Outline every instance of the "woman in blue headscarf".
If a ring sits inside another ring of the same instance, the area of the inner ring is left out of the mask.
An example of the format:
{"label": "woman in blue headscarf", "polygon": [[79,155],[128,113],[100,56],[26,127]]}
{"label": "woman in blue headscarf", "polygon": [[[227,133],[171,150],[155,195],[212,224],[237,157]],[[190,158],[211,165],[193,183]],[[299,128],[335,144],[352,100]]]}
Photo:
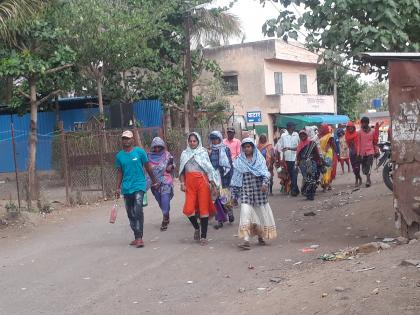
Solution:
{"label": "woman in blue headscarf", "polygon": [[273,239],[277,237],[276,227],[271,208],[268,202],[268,189],[271,176],[267,168],[266,160],[256,147],[254,141],[250,138],[245,138],[242,142],[240,156],[235,160],[234,167],[234,173],[231,182],[231,186],[233,199],[238,200],[240,197],[241,205],[239,231],[239,237],[244,239],[243,243],[238,246],[242,249],[246,250],[250,250],[250,239],[254,236],[258,236],[258,243],[265,246],[265,240]]}
{"label": "woman in blue headscarf", "polygon": [[215,226],[216,229],[223,227],[223,223],[227,221],[226,214],[228,215],[229,221],[233,223],[234,219],[232,208],[230,191],[229,188],[231,179],[233,172],[231,153],[230,149],[223,143],[223,137],[220,131],[213,131],[210,135],[210,149],[209,154],[210,160],[214,168],[220,175],[221,183],[219,191],[219,197],[215,199],[216,215],[216,219],[218,223]]}
{"label": "woman in blue headscarf", "polygon": [[166,150],[165,142],[159,137],[155,137],[151,144],[150,151],[148,154],[148,158],[154,174],[160,185],[158,189],[152,191],[161,209],[163,216],[161,227],[161,231],[166,231],[170,221],[169,211],[170,213],[170,202],[173,196],[173,181],[172,172],[175,168],[172,155]]}

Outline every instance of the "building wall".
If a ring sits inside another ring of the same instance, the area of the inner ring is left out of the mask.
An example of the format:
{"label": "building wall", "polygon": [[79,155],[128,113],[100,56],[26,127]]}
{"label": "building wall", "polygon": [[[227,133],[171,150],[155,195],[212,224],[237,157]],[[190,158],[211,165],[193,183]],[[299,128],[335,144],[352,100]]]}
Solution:
{"label": "building wall", "polygon": [[[268,125],[269,135],[269,140],[273,142],[274,114],[281,113],[281,109],[296,108],[295,104],[291,103],[281,104],[281,95],[275,95],[274,72],[283,72],[283,94],[300,94],[300,74],[306,74],[308,93],[303,94],[306,96],[318,94],[316,76],[317,62],[318,56],[302,48],[287,44],[280,40],[269,40],[208,49],[204,51],[205,58],[215,60],[226,75],[238,75],[238,91],[237,95],[228,96],[230,103],[236,114],[245,116],[247,111],[262,111],[262,124]],[[306,98],[294,98],[292,102],[303,102],[298,112],[304,111],[304,106],[309,104]],[[209,79],[211,75],[207,73],[202,75],[202,80]],[[315,112],[311,110],[307,112]]]}
{"label": "building wall", "polygon": [[291,63],[286,61],[274,60],[265,60],[264,65],[265,87],[265,95],[275,95],[275,89],[274,72],[281,72],[283,79],[283,94],[301,94],[300,89],[300,75],[307,75],[307,82],[308,94],[314,95],[318,94],[317,83],[316,65],[312,64],[307,64]]}

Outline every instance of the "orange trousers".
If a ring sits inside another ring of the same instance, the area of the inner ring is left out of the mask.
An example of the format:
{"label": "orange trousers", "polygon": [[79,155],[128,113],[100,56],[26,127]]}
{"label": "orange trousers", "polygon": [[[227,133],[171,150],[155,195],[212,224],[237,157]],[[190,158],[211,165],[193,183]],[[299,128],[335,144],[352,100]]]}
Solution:
{"label": "orange trousers", "polygon": [[216,209],[212,200],[209,181],[207,176],[205,174],[198,172],[189,172],[185,173],[185,177],[186,195],[183,211],[184,214],[189,217],[196,214],[200,217],[210,217],[215,215]]}

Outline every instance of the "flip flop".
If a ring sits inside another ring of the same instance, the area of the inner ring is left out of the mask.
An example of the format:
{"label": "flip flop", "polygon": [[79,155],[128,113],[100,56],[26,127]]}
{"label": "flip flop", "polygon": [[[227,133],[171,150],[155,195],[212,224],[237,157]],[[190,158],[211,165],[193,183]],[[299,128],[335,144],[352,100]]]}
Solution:
{"label": "flip flop", "polygon": [[249,242],[245,242],[241,244],[237,244],[239,245],[237,246],[243,250],[250,250],[251,248]]}

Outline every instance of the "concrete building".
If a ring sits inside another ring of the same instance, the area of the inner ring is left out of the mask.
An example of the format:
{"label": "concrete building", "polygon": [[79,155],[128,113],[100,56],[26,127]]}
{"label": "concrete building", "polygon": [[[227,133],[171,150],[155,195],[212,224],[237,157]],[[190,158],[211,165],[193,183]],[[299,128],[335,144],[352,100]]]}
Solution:
{"label": "concrete building", "polygon": [[270,142],[275,137],[275,133],[280,124],[279,115],[308,114],[334,114],[334,103],[333,96],[318,95],[317,80],[318,55],[315,54],[296,44],[289,44],[277,38],[263,41],[218,47],[204,50],[204,57],[216,61],[222,69],[230,104],[234,111],[235,115],[243,116],[250,126],[254,121],[260,131],[268,132]]}

